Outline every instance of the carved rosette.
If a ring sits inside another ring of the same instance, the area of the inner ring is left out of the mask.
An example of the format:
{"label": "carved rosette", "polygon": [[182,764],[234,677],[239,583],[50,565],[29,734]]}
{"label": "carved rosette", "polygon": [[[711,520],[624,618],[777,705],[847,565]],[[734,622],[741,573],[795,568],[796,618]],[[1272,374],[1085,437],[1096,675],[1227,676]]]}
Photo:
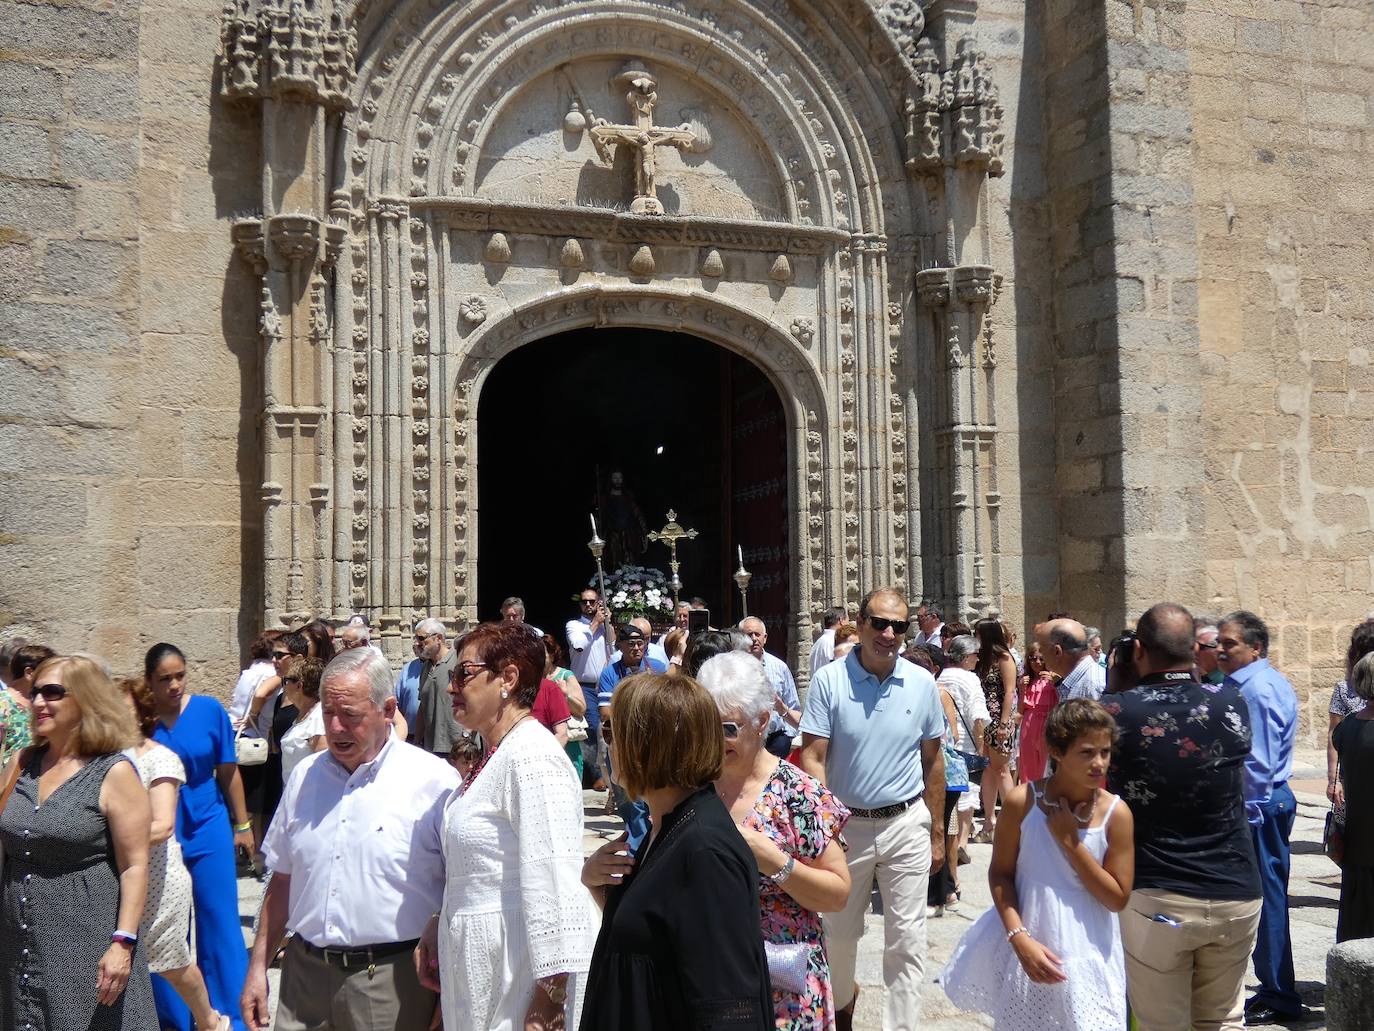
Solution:
{"label": "carved rosette", "polygon": [[851,317],[840,325],[840,403],[839,407],[841,450],[841,513],[843,537],[844,595],[847,602],[857,603],[860,593],[860,555],[858,489],[858,435],[856,429],[856,359],[852,313],[854,309],[854,254],[849,251],[840,251],[837,256],[839,268],[839,288],[842,312],[848,300]]}
{"label": "carved rosette", "polygon": [[[409,227],[411,275],[411,352],[412,356],[411,401],[411,467],[413,496],[428,498],[431,475],[430,424],[430,341],[428,247],[429,234],[425,222],[416,216],[407,219]],[[413,504],[411,522],[412,552],[410,600],[415,618],[423,618],[428,600],[430,544],[428,507],[417,500]]]}
{"label": "carved rosette", "polygon": [[338,110],[352,109],[349,93],[353,86],[357,56],[357,35],[346,5],[325,0],[228,0],[221,13],[221,61],[225,95],[232,99],[297,98]]}

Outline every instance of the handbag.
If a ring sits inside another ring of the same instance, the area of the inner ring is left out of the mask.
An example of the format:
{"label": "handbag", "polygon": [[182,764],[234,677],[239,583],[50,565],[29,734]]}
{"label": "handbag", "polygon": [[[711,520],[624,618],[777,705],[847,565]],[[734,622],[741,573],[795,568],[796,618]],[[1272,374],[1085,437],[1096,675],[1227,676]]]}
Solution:
{"label": "handbag", "polygon": [[[989,764],[988,756],[975,752],[965,752],[960,749],[960,754],[964,757],[970,774],[981,773]],[[975,742],[976,738],[951,691],[950,698],[954,703],[958,717],[964,728],[970,742]]]}
{"label": "handbag", "polygon": [[254,766],[263,764],[267,761],[269,749],[267,740],[260,737],[244,737],[245,728],[240,726],[235,735],[235,743],[236,761],[239,766]]}
{"label": "handbag", "polygon": [[586,719],[582,717],[571,716],[565,723],[565,727],[568,743],[585,742],[588,738],[589,725]]}
{"label": "handbag", "polygon": [[1339,867],[1343,866],[1345,843],[1344,836],[1345,832],[1343,824],[1336,820],[1336,812],[1332,810],[1326,814],[1322,840],[1322,851]]}
{"label": "handbag", "polygon": [[765,940],[764,945],[771,984],[775,989],[796,994],[804,994],[806,987],[806,978],[811,946],[805,943],[776,943]]}

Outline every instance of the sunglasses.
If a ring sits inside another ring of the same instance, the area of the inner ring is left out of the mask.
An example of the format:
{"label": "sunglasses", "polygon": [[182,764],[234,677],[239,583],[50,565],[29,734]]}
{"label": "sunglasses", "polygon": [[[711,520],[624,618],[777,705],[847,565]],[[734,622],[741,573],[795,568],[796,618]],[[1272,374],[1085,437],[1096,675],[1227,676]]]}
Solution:
{"label": "sunglasses", "polygon": [[898,637],[904,635],[910,627],[910,619],[890,619],[874,616],[868,616],[867,620],[869,624],[876,633],[882,633],[890,627]]}
{"label": "sunglasses", "polygon": [[287,676],[281,678],[281,683],[286,684],[290,683],[294,684],[298,684],[301,682],[301,678],[297,676]]}
{"label": "sunglasses", "polygon": [[36,686],[32,689],[34,695],[39,696],[46,702],[54,702],[63,699],[67,696],[68,691],[65,686],[58,684],[45,684]]}
{"label": "sunglasses", "polygon": [[582,605],[595,605],[598,603],[598,599],[593,598],[591,599],[584,598],[579,600]]}
{"label": "sunglasses", "polygon": [[1198,642],[1197,647],[1207,650],[1218,650],[1220,646],[1217,642],[1205,643]]}
{"label": "sunglasses", "polygon": [[460,685],[465,683],[482,671],[494,669],[489,664],[473,662],[459,664],[455,667],[452,674],[452,679]]}
{"label": "sunglasses", "polygon": [[274,660],[282,659],[288,657],[292,654],[289,650],[273,650],[272,655]]}
{"label": "sunglasses", "polygon": [[731,721],[725,721],[721,724],[724,736],[728,740],[734,740],[738,738],[740,730],[740,726],[737,722]]}

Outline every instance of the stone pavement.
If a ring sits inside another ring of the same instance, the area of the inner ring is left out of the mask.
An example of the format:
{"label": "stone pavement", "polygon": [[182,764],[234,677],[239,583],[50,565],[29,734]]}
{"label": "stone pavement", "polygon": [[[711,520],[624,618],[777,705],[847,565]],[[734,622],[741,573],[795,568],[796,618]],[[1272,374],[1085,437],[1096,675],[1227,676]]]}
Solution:
{"label": "stone pavement", "polygon": [[[1286,1027],[1308,1031],[1324,1028],[1325,956],[1334,941],[1340,880],[1337,868],[1321,853],[1321,836],[1326,810],[1324,760],[1317,752],[1300,756],[1292,785],[1300,805],[1293,835],[1293,869],[1290,887],[1290,914],[1297,981],[1311,1018]],[[986,874],[991,852],[990,845],[970,845],[971,864],[960,869],[963,902],[942,918],[929,921],[929,956],[922,1026],[927,1031],[950,1031],[991,1027],[991,1019],[958,1011],[932,981],[964,931],[991,903]],[[854,1027],[872,1031],[881,1028],[883,930],[880,899],[875,891],[866,933],[860,946],[858,973],[860,992]],[[585,846],[588,854],[622,829],[618,818],[604,812],[604,792],[584,792],[586,820]],[[261,885],[252,878],[242,878],[238,887],[246,939],[250,938],[252,921],[261,895]],[[275,1006],[278,974],[274,969],[269,977]]]}

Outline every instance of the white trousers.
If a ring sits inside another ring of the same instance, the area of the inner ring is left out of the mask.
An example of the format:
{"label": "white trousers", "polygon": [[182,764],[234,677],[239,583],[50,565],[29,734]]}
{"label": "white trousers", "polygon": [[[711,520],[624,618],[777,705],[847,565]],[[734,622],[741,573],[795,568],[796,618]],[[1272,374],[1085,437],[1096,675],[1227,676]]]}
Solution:
{"label": "white trousers", "polygon": [[847,1007],[854,996],[858,943],[863,934],[875,875],[883,906],[885,934],[883,976],[886,991],[882,1031],[915,1031],[918,1025],[927,945],[926,910],[931,858],[931,815],[924,803],[918,803],[899,816],[878,820],[852,816],[844,832],[849,845],[846,859],[851,878],[850,898],[843,912],[822,915],[836,1009]]}

